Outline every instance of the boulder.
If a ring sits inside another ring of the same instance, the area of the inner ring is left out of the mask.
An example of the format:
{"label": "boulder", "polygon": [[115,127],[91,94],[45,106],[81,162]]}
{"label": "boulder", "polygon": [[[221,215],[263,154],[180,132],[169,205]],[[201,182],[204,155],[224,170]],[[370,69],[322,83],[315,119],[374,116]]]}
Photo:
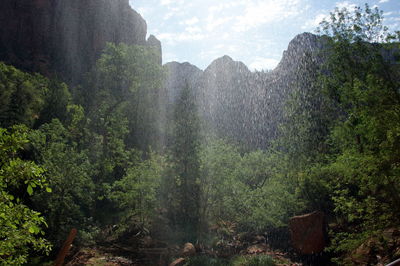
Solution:
{"label": "boulder", "polygon": [[[383,231],[376,235],[372,236],[367,239],[359,246],[354,250],[348,254],[344,259],[344,263],[351,265],[389,265],[390,262],[392,262],[400,258],[400,230],[396,228],[390,228]],[[400,260],[393,263],[395,264],[390,264],[392,266],[396,265],[400,265]]]}
{"label": "boulder", "polygon": [[320,211],[300,216],[296,216],[290,219],[289,224],[292,244],[295,249],[301,254],[305,255],[309,255],[317,253],[322,252],[326,245],[325,235],[324,220],[324,214]]}
{"label": "boulder", "polygon": [[191,243],[185,243],[185,244],[182,251],[182,255],[186,257],[195,255],[196,254],[196,250],[193,244]]}

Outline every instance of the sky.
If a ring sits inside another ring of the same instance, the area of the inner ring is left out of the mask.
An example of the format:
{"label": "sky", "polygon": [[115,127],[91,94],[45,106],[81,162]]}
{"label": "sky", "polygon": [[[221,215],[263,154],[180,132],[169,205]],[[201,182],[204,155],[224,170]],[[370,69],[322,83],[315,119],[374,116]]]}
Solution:
{"label": "sky", "polygon": [[298,34],[305,32],[313,32],[321,20],[337,7],[353,8],[355,6],[363,6],[366,2],[371,7],[377,7],[384,12],[384,23],[392,30],[400,30],[400,0],[355,0],[349,1],[313,0],[130,0],[130,4],[146,20],[148,28],[148,34],[153,34],[161,41],[163,52],[163,64],[171,61],[188,62],[195,65],[201,69],[205,69],[213,60],[227,54],[235,60],[244,62],[252,70],[269,70],[274,68],[279,62],[290,41]]}

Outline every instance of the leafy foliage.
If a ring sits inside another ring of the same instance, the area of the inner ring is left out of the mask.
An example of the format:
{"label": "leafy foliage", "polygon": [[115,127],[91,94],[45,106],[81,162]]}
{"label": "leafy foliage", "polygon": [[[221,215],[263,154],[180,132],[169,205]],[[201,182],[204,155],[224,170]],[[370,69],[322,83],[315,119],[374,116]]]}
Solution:
{"label": "leafy foliage", "polygon": [[94,70],[89,77],[87,85],[89,89],[83,99],[87,99],[83,105],[94,122],[98,119],[102,119],[106,123],[117,113],[125,119],[129,117],[126,122],[128,131],[125,133],[128,147],[133,147],[148,151],[151,145],[155,149],[159,148],[159,141],[162,135],[160,124],[162,123],[160,114],[165,113],[162,102],[163,100],[162,82],[164,78],[164,73],[162,67],[158,62],[160,57],[155,49],[143,46],[130,46],[123,44],[108,44],[105,49]]}
{"label": "leafy foliage", "polygon": [[113,185],[110,197],[117,205],[121,211],[122,221],[126,222],[119,227],[123,227],[118,231],[125,231],[123,230],[131,225],[127,222],[133,217],[139,218],[134,222],[138,222],[147,227],[148,227],[151,220],[153,219],[157,209],[161,207],[158,198],[162,176],[165,166],[165,160],[163,157],[153,153],[150,158],[141,162],[139,161],[127,169],[126,174],[121,180],[116,181]]}
{"label": "leafy foliage", "polygon": [[38,161],[46,170],[46,176],[53,193],[49,194],[43,193],[36,194],[33,200],[38,209],[45,211],[48,224],[49,224],[49,238],[60,246],[72,228],[76,228],[84,230],[88,220],[91,216],[91,211],[93,207],[94,184],[91,179],[92,167],[85,151],[79,151],[72,135],[68,129],[64,127],[58,119],[55,119],[50,123],[42,125],[38,130],[31,133],[30,138]]}
{"label": "leafy foliage", "polygon": [[39,116],[39,114],[44,104],[44,95],[46,90],[48,90],[47,85],[47,80],[43,77],[37,74],[35,75],[31,75],[18,70],[12,66],[8,66],[1,62],[0,63],[0,125],[3,127],[8,127],[15,124],[24,124],[28,126],[32,126],[34,122]]}
{"label": "leafy foliage", "polygon": [[287,223],[289,217],[298,211],[302,205],[295,196],[293,183],[282,175],[285,166],[281,164],[279,156],[260,151],[254,151],[242,155],[235,147],[221,140],[214,140],[204,146],[201,153],[202,186],[202,212],[205,220],[214,223],[223,220],[238,222],[241,230],[261,231],[269,228],[282,226]]}
{"label": "leafy foliage", "polygon": [[48,253],[50,249],[49,243],[42,237],[43,233],[41,227],[47,225],[44,219],[40,213],[31,209],[26,205],[25,200],[27,197],[33,195],[35,190],[40,189],[44,189],[51,193],[51,191],[43,175],[44,170],[33,162],[23,160],[19,157],[19,153],[28,142],[27,137],[27,128],[23,126],[15,126],[9,131],[0,128],[0,226],[2,229],[0,233],[0,263],[6,265],[21,265],[26,263],[31,249],[43,252]]}
{"label": "leafy foliage", "polygon": [[183,240],[193,242],[199,238],[200,230],[200,181],[201,183],[200,169],[199,150],[201,138],[200,131],[200,122],[197,111],[197,107],[193,93],[188,86],[182,90],[174,107],[174,116],[171,140],[171,157],[170,170],[167,174],[164,184],[165,184],[164,197],[166,203],[166,207],[169,211],[168,215],[173,227],[182,232]]}
{"label": "leafy foliage", "polygon": [[235,266],[271,266],[275,265],[275,263],[271,257],[267,255],[258,255],[254,256],[240,256],[233,260],[232,265]]}
{"label": "leafy foliage", "polygon": [[331,15],[330,21],[325,21],[321,24],[323,32],[331,37],[329,49],[330,56],[327,64],[330,74],[325,76],[323,84],[330,101],[340,109],[339,115],[331,129],[329,140],[333,148],[333,154],[328,163],[321,167],[318,171],[325,174],[325,183],[329,188],[329,194],[334,204],[334,210],[341,226],[347,227],[347,231],[335,234],[333,240],[333,249],[343,252],[356,248],[359,242],[376,231],[392,226],[398,226],[398,196],[396,192],[399,188],[397,183],[399,158],[399,119],[400,97],[398,89],[399,81],[396,77],[396,68],[393,64],[393,58],[384,56],[388,50],[394,49],[396,44],[376,45],[370,43],[378,41],[382,42],[393,37],[382,24],[382,13],[377,9],[372,10],[366,5],[364,10],[358,7],[352,11],[346,10],[335,10]]}

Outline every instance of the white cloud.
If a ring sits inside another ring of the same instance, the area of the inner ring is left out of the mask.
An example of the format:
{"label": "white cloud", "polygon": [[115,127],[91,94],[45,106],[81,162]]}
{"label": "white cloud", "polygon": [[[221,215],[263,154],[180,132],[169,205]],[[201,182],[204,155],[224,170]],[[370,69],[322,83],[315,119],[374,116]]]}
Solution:
{"label": "white cloud", "polygon": [[315,30],[324,19],[328,18],[327,14],[321,13],[319,14],[317,14],[313,19],[307,20],[303,26],[302,27],[303,30],[311,30],[309,31]]}
{"label": "white cloud", "polygon": [[178,61],[179,60],[177,56],[173,53],[163,53],[163,61],[168,62],[174,61]]}
{"label": "white cloud", "polygon": [[193,17],[193,18],[185,20],[183,23],[184,24],[190,26],[195,24],[199,22],[199,19],[197,17]]}
{"label": "white cloud", "polygon": [[279,61],[279,60],[272,58],[270,58],[256,57],[254,61],[249,65],[249,68],[252,70],[269,70],[273,69],[278,65]]}
{"label": "white cloud", "polygon": [[170,5],[172,2],[172,0],[161,0],[160,3],[162,5]]}
{"label": "white cloud", "polygon": [[175,12],[168,12],[163,16],[163,20],[168,20],[175,15]]}
{"label": "white cloud", "polygon": [[210,62],[218,57],[224,55],[220,53],[220,49],[212,49],[210,50],[204,50],[200,52],[199,56],[202,60],[206,60],[206,61]]}
{"label": "white cloud", "polygon": [[137,11],[142,17],[146,17],[150,10],[148,8],[144,7],[141,7],[137,9]]}
{"label": "white cloud", "polygon": [[208,9],[209,13],[217,13],[222,11],[225,10],[229,9],[236,6],[240,5],[240,1],[229,1],[225,3],[220,3],[216,5],[211,5]]}
{"label": "white cloud", "polygon": [[203,34],[199,32],[185,32],[177,33],[176,32],[172,33],[162,33],[158,35],[157,34],[157,38],[161,40],[161,41],[173,46],[177,44],[178,43],[183,42],[198,41],[203,40],[206,36]]}
{"label": "white cloud", "polygon": [[338,7],[340,9],[346,8],[348,10],[353,10],[356,6],[357,8],[357,5],[353,3],[351,3],[347,1],[342,1],[344,2],[338,2],[336,3],[336,7]]}
{"label": "white cloud", "polygon": [[254,27],[258,27],[261,25],[273,22],[278,22],[289,17],[294,17],[300,14],[304,10],[301,7],[301,0],[269,0],[267,1],[247,1],[244,6],[244,14],[237,17],[237,21],[235,29],[240,32],[242,31],[246,31]]}
{"label": "white cloud", "polygon": [[391,0],[379,0],[379,3],[386,3],[390,1]]}
{"label": "white cloud", "polygon": [[211,32],[217,30],[215,29],[225,24],[226,24],[232,20],[232,17],[226,16],[228,17],[222,17],[216,18],[212,15],[209,15],[207,18],[207,23],[206,27],[207,31]]}
{"label": "white cloud", "polygon": [[202,31],[202,29],[200,27],[196,26],[188,26],[190,27],[186,27],[185,30],[187,32],[192,34],[197,33],[201,33]]}

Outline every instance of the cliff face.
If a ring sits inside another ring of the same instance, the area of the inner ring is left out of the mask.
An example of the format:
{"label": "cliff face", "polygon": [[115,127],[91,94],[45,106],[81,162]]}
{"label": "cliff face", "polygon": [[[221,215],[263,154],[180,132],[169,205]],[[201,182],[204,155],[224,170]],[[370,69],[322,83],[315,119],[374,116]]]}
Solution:
{"label": "cliff face", "polygon": [[166,76],[165,85],[167,91],[168,97],[168,103],[174,103],[179,93],[184,87],[188,86],[191,88],[196,88],[197,86],[196,84],[200,79],[203,73],[203,71],[187,62],[183,63],[174,62],[170,62],[166,64],[165,63],[164,68],[167,74]]}
{"label": "cliff face", "polygon": [[[194,90],[197,97],[200,115],[205,119],[209,128],[222,137],[227,137],[239,142],[244,142],[248,147],[263,148],[267,147],[271,141],[276,138],[279,133],[279,124],[283,119],[285,103],[291,93],[295,90],[307,90],[316,78],[306,71],[305,65],[311,61],[317,65],[323,61],[319,53],[324,45],[319,37],[309,33],[304,33],[297,36],[291,41],[278,66],[273,71],[265,72],[252,72],[241,62],[234,61],[228,56],[224,56],[215,60],[203,71],[197,70],[193,72],[193,66],[187,63],[180,64],[175,62],[164,65],[169,69],[167,78],[166,91],[170,94],[176,94],[183,86],[188,85]],[[181,82],[187,80],[187,84]]]}
{"label": "cliff face", "polygon": [[[147,26],[143,18],[129,6],[129,0],[2,0],[0,6],[0,60],[27,71],[39,72],[46,75],[56,74],[69,83],[76,83],[91,68],[105,46],[106,42],[146,45],[146,36]],[[158,45],[155,38],[149,41],[151,45]]]}

